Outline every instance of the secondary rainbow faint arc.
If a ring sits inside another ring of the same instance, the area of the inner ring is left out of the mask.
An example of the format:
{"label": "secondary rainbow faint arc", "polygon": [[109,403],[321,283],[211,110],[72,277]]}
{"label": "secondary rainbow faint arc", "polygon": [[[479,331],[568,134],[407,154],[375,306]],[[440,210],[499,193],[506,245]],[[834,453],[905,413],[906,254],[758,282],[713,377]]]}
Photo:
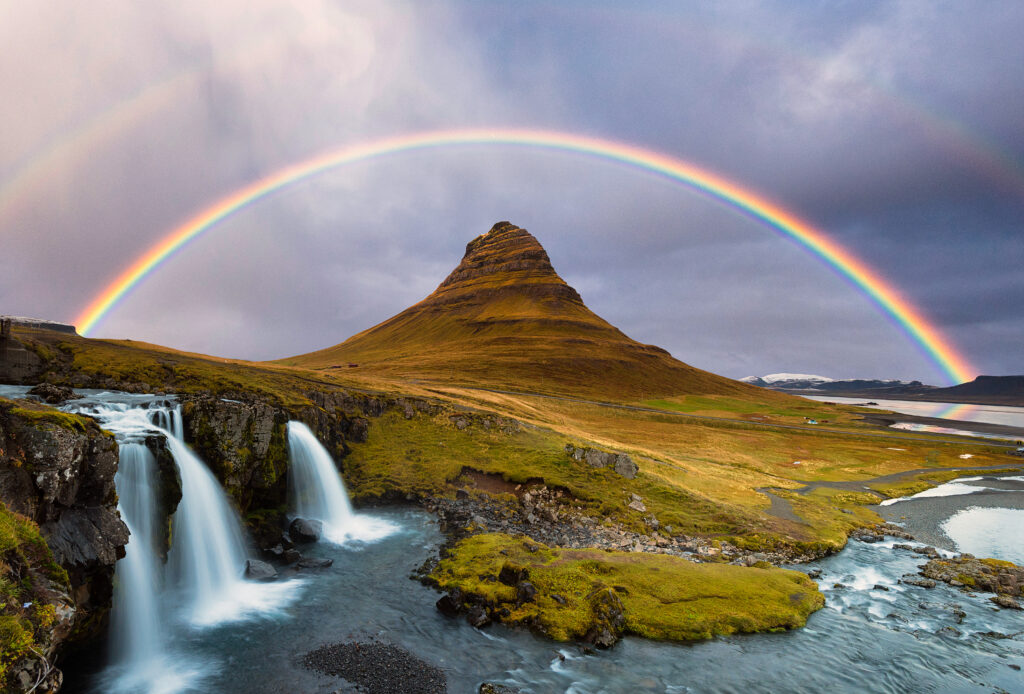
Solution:
{"label": "secondary rainbow faint arc", "polygon": [[769,225],[815,254],[862,291],[910,337],[953,384],[972,379],[976,371],[966,358],[900,293],[857,257],[808,223],[763,196],[707,170],[668,155],[629,144],[565,132],[518,129],[467,129],[432,131],[389,137],[329,151],[283,168],[230,193],[176,227],[114,279],[90,303],[74,321],[85,337],[131,290],[180,248],[240,209],[286,187],[337,167],[387,155],[452,146],[489,145],[523,146],[575,153],[632,165],[682,184]]}

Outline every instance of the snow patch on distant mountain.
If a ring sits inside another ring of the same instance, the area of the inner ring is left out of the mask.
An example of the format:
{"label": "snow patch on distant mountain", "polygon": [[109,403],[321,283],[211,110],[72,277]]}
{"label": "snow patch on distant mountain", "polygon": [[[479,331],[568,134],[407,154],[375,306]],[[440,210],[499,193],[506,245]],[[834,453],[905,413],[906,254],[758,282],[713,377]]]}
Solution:
{"label": "snow patch on distant mountain", "polygon": [[744,382],[763,387],[775,386],[776,387],[787,387],[787,384],[794,383],[799,383],[801,388],[813,387],[820,384],[833,382],[834,379],[821,376],[806,374],[780,373],[776,373],[763,376],[750,376],[739,379]]}
{"label": "snow patch on distant mountain", "polygon": [[785,373],[776,373],[760,377],[767,383],[772,384],[783,381],[811,381],[823,383],[827,382],[831,382],[835,380],[830,378],[816,375]]}
{"label": "snow patch on distant mountain", "polygon": [[925,387],[918,381],[902,381],[894,379],[883,380],[845,379],[836,379],[810,374],[776,373],[759,377],[749,376],[739,380],[754,385],[776,389],[793,390],[819,390],[833,392],[848,390],[863,390],[885,388],[914,387]]}

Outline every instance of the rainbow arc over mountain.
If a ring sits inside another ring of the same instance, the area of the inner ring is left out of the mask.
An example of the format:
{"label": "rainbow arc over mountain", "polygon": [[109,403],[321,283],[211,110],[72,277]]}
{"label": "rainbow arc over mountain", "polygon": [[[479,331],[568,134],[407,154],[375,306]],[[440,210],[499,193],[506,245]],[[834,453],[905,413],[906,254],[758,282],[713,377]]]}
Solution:
{"label": "rainbow arc over mountain", "polygon": [[667,154],[616,141],[563,132],[543,130],[486,128],[430,131],[389,137],[332,150],[290,165],[246,185],[212,203],[173,229],[116,277],[87,306],[74,321],[82,335],[89,336],[102,320],[142,281],[160,267],[181,248],[238,211],[278,191],[338,167],[381,157],[414,151],[457,147],[510,146],[567,152],[631,166],[681,184],[758,221],[808,250],[855,286],[910,338],[951,384],[971,380],[977,373],[972,365],[936,327],[887,280],[823,232],[762,195],[713,172]]}

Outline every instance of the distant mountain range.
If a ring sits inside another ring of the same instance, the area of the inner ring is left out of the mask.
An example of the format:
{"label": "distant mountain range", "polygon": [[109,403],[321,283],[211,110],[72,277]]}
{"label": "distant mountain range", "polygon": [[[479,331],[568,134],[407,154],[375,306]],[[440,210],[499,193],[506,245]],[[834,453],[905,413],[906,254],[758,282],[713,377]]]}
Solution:
{"label": "distant mountain range", "polygon": [[778,373],[759,377],[753,376],[739,379],[746,383],[779,391],[819,395],[834,395],[838,397],[854,397],[900,399],[983,404],[996,404],[1024,406],[1024,376],[978,376],[975,380],[950,387],[940,387],[924,384],[920,381],[911,381],[868,379],[833,379],[822,376],[806,374]]}

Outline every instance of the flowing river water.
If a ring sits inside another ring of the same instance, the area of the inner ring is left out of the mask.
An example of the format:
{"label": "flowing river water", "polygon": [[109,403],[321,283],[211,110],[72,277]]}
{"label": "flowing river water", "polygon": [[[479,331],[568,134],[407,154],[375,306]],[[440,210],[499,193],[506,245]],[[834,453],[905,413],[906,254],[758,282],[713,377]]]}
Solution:
{"label": "flowing river water", "polygon": [[[871,544],[853,541],[841,553],[798,569],[823,571],[818,581],[827,599],[826,607],[813,615],[805,628],[784,633],[737,636],[690,644],[672,644],[627,637],[611,650],[587,654],[573,644],[559,644],[497,625],[479,631],[460,619],[446,619],[433,607],[439,593],[408,578],[411,572],[434,553],[443,539],[433,516],[414,508],[390,508],[359,515],[373,527],[388,527],[391,533],[340,534],[338,543],[322,541],[303,553],[334,560],[330,569],[283,575],[277,582],[259,586],[240,580],[236,587],[250,595],[246,609],[217,620],[199,620],[156,587],[153,593],[164,601],[159,614],[169,622],[160,650],[167,666],[121,690],[137,692],[268,692],[323,693],[339,691],[340,681],[303,668],[300,657],[321,644],[373,639],[400,645],[445,672],[450,692],[476,692],[481,681],[503,683],[532,693],[594,694],[624,692],[1024,692],[1024,619],[1021,612],[995,608],[984,595],[970,595],[941,583],[932,590],[898,583],[902,575],[916,572],[924,558],[886,542]],[[984,547],[995,558],[1018,558],[1024,548],[1024,531],[1018,509],[1024,508],[1024,485],[985,477],[963,485],[977,490],[937,497],[947,504],[935,521],[950,549],[978,534],[975,522],[954,520],[975,508],[987,509],[985,537],[1000,538]],[[96,662],[91,671],[69,672],[69,691],[110,691],[111,683],[126,684],[107,663]],[[883,508],[904,516],[917,505],[935,503],[927,498],[903,501]],[[117,602],[112,620],[126,619],[117,610],[133,609]],[[977,506],[982,495],[1000,499],[991,505]]]}

